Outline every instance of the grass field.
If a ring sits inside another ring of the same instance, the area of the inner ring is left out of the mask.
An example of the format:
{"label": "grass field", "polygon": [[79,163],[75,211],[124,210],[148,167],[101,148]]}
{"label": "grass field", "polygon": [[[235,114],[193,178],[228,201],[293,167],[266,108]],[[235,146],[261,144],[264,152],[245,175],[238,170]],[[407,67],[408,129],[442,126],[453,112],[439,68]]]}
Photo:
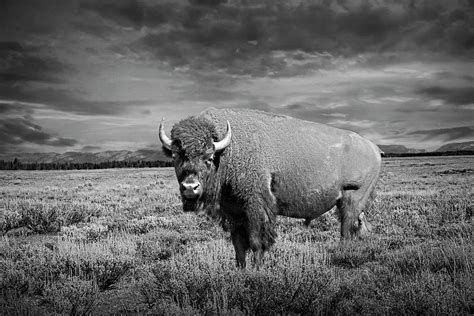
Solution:
{"label": "grass field", "polygon": [[474,252],[472,211],[474,156],[399,158],[384,159],[375,202],[365,215],[373,226],[372,236],[368,240],[339,243],[339,225],[332,211],[313,221],[309,228],[303,226],[302,221],[280,217],[278,223],[279,238],[259,270],[250,267],[243,271],[235,267],[233,250],[228,233],[203,216],[182,213],[174,172],[170,169],[119,169],[84,171],[13,171],[0,173],[0,231],[3,236],[0,241],[0,314],[34,314],[175,313],[198,314],[202,313],[255,314],[284,313],[395,314],[474,314],[474,290],[473,267]]}

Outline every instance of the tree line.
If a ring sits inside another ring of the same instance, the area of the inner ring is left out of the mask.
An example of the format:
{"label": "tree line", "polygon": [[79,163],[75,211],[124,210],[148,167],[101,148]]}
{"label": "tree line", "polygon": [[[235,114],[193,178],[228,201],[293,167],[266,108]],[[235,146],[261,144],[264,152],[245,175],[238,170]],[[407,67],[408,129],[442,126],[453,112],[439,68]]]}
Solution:
{"label": "tree line", "polygon": [[145,161],[141,160],[135,161],[109,161],[93,163],[89,162],[32,162],[22,163],[19,159],[15,159],[12,161],[8,161],[0,160],[0,170],[71,170],[94,169],[124,168],[143,168],[170,167],[174,165],[171,161]]}
{"label": "tree line", "polygon": [[470,155],[474,155],[474,151],[470,150],[459,150],[461,151],[457,151],[435,152],[430,152],[408,153],[384,153],[383,152],[382,157],[418,157],[429,156],[427,157],[434,156],[451,156]]}
{"label": "tree line", "polygon": [[[126,168],[149,168],[172,167],[174,162],[170,161],[163,161],[159,160],[153,161],[145,161],[141,160],[135,161],[109,161],[93,163],[89,162],[30,162],[24,163],[16,158],[12,161],[8,161],[0,160],[0,170],[71,170],[94,169]],[[435,152],[409,153],[383,153],[382,157],[386,158],[391,157],[410,157],[433,156],[446,156],[469,155],[474,155],[474,151],[463,151]]]}

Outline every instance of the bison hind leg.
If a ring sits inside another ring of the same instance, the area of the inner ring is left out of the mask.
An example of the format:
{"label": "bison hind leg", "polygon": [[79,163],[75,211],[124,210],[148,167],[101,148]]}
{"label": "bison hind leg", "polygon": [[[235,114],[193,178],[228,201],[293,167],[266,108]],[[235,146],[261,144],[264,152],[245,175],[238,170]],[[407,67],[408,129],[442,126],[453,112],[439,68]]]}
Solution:
{"label": "bison hind leg", "polygon": [[372,225],[368,222],[365,216],[364,212],[361,212],[358,218],[358,224],[359,228],[358,233],[360,237],[366,237],[370,233],[372,229]]}
{"label": "bison hind leg", "polygon": [[344,239],[350,238],[355,236],[359,237],[363,237],[369,234],[371,226],[367,221],[363,212],[371,203],[375,196],[375,188],[378,176],[378,172],[373,172],[366,180],[362,186],[354,186],[344,187],[341,196],[336,203],[341,223],[341,237]]}
{"label": "bison hind leg", "polygon": [[341,236],[344,240],[350,238],[356,234],[357,230],[358,216],[354,201],[350,192],[344,191],[341,198],[337,202],[338,217],[341,223]]}
{"label": "bison hind leg", "polygon": [[343,239],[347,239],[355,237],[365,237],[370,233],[371,226],[366,219],[364,212],[364,208],[367,202],[361,196],[359,191],[354,191],[344,191],[341,198],[337,202],[338,213],[341,224],[341,236]]}

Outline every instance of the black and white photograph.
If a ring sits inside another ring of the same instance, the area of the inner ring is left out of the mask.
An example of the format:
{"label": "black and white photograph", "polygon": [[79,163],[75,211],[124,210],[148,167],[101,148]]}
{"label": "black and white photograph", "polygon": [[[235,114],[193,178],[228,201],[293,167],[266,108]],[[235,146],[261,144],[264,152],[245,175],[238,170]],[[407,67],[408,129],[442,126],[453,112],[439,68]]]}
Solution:
{"label": "black and white photograph", "polygon": [[474,221],[472,217],[474,191],[474,0],[0,0],[0,315],[474,315]]}

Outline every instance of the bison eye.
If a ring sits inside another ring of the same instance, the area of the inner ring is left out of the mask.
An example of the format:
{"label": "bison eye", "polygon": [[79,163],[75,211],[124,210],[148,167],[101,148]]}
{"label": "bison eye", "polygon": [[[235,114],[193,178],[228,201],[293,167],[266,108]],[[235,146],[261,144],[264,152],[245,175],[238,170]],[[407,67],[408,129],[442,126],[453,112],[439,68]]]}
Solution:
{"label": "bison eye", "polygon": [[211,166],[213,162],[214,158],[212,157],[210,157],[206,159],[205,163],[209,166]]}

